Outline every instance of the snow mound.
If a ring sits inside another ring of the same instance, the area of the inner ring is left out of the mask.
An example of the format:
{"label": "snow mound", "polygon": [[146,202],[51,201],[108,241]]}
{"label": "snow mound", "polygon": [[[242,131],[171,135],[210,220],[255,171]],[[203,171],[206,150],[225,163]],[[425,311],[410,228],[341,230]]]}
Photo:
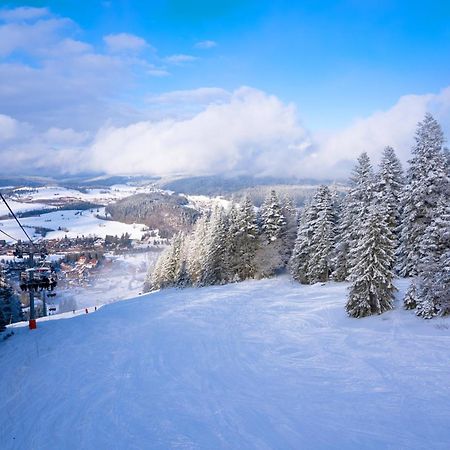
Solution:
{"label": "snow mound", "polygon": [[[290,449],[449,449],[450,442],[450,320],[423,321],[399,307],[378,317],[350,320],[345,313],[346,284],[303,286],[282,278],[199,289],[168,290],[105,306],[95,313],[75,316],[70,320],[40,320],[36,331],[16,327],[14,337],[0,343],[0,440],[2,449]],[[399,280],[402,292],[407,282]]]}

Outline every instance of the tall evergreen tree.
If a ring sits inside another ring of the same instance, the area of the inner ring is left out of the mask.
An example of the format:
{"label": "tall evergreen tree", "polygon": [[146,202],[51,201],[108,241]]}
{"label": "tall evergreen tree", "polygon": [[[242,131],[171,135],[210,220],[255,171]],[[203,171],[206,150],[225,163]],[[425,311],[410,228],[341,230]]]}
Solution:
{"label": "tall evergreen tree", "polygon": [[182,250],[185,244],[185,235],[180,231],[173,239],[171,245],[162,252],[153,269],[150,276],[146,281],[143,288],[147,291],[160,289],[177,286],[181,282],[180,267],[183,263]]}
{"label": "tall evergreen tree", "polygon": [[14,294],[13,290],[6,280],[3,273],[0,273],[0,331],[3,330],[5,325],[22,320],[22,314],[21,305],[18,297]]}
{"label": "tall evergreen tree", "polygon": [[283,229],[286,224],[285,218],[283,215],[280,202],[276,193],[273,189],[263,203],[260,210],[260,215],[261,233],[264,238],[269,243],[274,241],[281,237]]}
{"label": "tall evergreen tree", "polygon": [[419,287],[416,314],[424,318],[431,318],[438,314],[444,315],[450,312],[448,301],[450,293],[450,286],[448,276],[449,268],[447,264],[450,251],[450,199],[447,195],[446,199],[442,197],[436,209],[435,214],[430,224],[426,229],[421,242],[420,252],[424,255],[418,266],[419,274]]}
{"label": "tall evergreen tree", "polygon": [[227,231],[225,214],[222,209],[216,208],[211,217],[207,236],[206,251],[203,267],[201,282],[203,286],[219,284],[223,283],[227,281],[226,276],[228,274],[227,247]]}
{"label": "tall evergreen tree", "polygon": [[335,241],[335,233],[336,221],[335,212],[333,208],[333,201],[330,190],[327,186],[323,185],[319,187],[313,201],[316,213],[314,218],[310,224],[311,229],[310,252],[307,277],[310,283],[321,282],[328,281],[331,270],[331,265],[332,253]]}
{"label": "tall evergreen tree", "polygon": [[235,282],[240,280],[239,271],[240,262],[239,259],[239,242],[238,242],[240,230],[240,226],[239,222],[240,218],[240,212],[237,204],[233,202],[228,213],[228,221],[226,255],[228,263],[228,270],[227,279],[231,282]]}
{"label": "tall evergreen tree", "polygon": [[276,192],[272,190],[265,200],[261,207],[259,216],[260,230],[259,242],[255,258],[256,266],[256,277],[263,278],[271,276],[284,269],[285,265],[284,249],[282,237],[286,225],[286,221],[281,209],[281,205]]}
{"label": "tall evergreen tree", "polygon": [[415,144],[412,149],[413,158],[411,159],[409,168],[407,172],[407,180],[402,197],[403,215],[401,233],[401,243],[399,251],[400,261],[400,273],[404,276],[414,276],[419,274],[419,263],[426,256],[423,252],[422,240],[426,229],[431,223],[440,197],[445,194],[448,182],[447,165],[443,149],[444,138],[442,130],[439,124],[430,114],[426,114],[424,120],[418,124],[415,139]]}
{"label": "tall evergreen tree", "polygon": [[174,236],[171,246],[170,246],[165,259],[163,260],[162,269],[162,287],[172,287],[176,286],[176,278],[179,271],[180,266],[182,262],[181,255],[184,239],[184,235],[181,231]]}
{"label": "tall evergreen tree", "polygon": [[190,242],[186,234],[182,233],[180,235],[180,241],[178,251],[176,255],[178,259],[176,267],[173,281],[173,285],[180,288],[183,288],[191,285],[191,281],[188,270],[188,264],[189,246]]}
{"label": "tall evergreen tree", "polygon": [[289,267],[291,275],[295,280],[303,284],[309,284],[309,267],[311,250],[312,232],[311,224],[317,219],[317,211],[314,204],[311,202],[305,206],[300,216],[300,221],[296,240],[291,258],[289,263]]}
{"label": "tall evergreen tree", "polygon": [[281,204],[282,206],[281,211],[285,220],[285,224],[283,228],[281,237],[283,244],[283,261],[284,265],[287,265],[289,261],[292,254],[297,234],[298,222],[298,216],[297,211],[294,205],[292,198],[286,196],[282,199]]}
{"label": "tall evergreen tree", "polygon": [[197,286],[201,284],[202,276],[207,254],[206,254],[208,246],[208,237],[209,217],[205,214],[197,220],[193,233],[191,234],[188,255],[188,271],[190,279],[193,285]]}
{"label": "tall evergreen tree", "polygon": [[338,242],[334,264],[335,268],[333,278],[338,281],[342,281],[348,278],[354,265],[354,257],[353,253],[360,238],[365,232],[363,225],[367,217],[374,193],[374,181],[373,170],[367,153],[362,153],[359,158],[350,178],[350,188],[345,199],[342,217],[339,225]]}
{"label": "tall evergreen tree", "polygon": [[393,234],[395,241],[395,246],[398,246],[399,233],[400,229],[401,211],[400,205],[404,182],[402,167],[400,162],[395,153],[394,149],[388,146],[384,150],[379,169],[376,186],[376,201],[378,205],[384,209],[388,224]]}
{"label": "tall evergreen tree", "polygon": [[256,273],[255,259],[258,243],[258,229],[255,216],[254,207],[249,198],[246,198],[241,207],[239,208],[237,217],[236,238],[236,258],[237,256],[236,272],[238,279],[243,280],[250,278],[254,278]]}
{"label": "tall evergreen tree", "polygon": [[392,308],[394,291],[393,278],[391,267],[394,256],[394,239],[383,213],[373,206],[368,214],[363,225],[365,233],[360,236],[354,254],[354,265],[351,276],[351,285],[346,309],[348,314],[353,317],[362,317],[374,314],[380,314]]}

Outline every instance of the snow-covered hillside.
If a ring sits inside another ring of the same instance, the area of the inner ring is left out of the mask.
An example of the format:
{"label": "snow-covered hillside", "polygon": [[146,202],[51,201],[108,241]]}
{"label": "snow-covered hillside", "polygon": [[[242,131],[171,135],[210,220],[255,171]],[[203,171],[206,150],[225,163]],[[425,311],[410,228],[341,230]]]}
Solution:
{"label": "snow-covered hillside", "polygon": [[[63,238],[66,236],[69,238],[75,238],[78,236],[94,236],[103,238],[107,235],[116,235],[120,236],[124,233],[128,233],[132,239],[140,239],[147,229],[146,225],[140,224],[127,224],[110,220],[103,220],[96,216],[104,216],[105,208],[90,211],[70,210],[55,211],[38,216],[22,218],[21,223],[27,228],[32,239],[36,239],[42,236],[36,232],[36,228],[43,227],[51,230],[46,235],[47,239]],[[25,238],[14,219],[0,220],[0,229],[15,238]],[[11,242],[12,240],[6,237],[7,241]]]}
{"label": "snow-covered hillside", "polygon": [[[450,323],[449,319],[421,320],[399,307],[382,315],[361,319],[349,319],[344,312],[346,284],[302,286],[283,278],[199,289],[169,290],[106,306],[92,314],[77,316],[69,320],[40,320],[36,331],[15,327],[15,336],[0,344],[0,440],[2,449],[284,449],[448,449],[450,445]],[[407,283],[399,281],[402,292]]]}
{"label": "snow-covered hillside", "polygon": [[66,188],[61,186],[49,186],[33,188],[19,188],[14,191],[13,197],[24,202],[40,202],[47,203],[56,202],[63,199],[69,199],[81,201],[87,201],[97,203],[104,204],[139,193],[147,193],[152,192],[156,189],[153,185],[137,186],[121,184],[122,185],[113,185],[109,187],[90,189],[79,190]]}

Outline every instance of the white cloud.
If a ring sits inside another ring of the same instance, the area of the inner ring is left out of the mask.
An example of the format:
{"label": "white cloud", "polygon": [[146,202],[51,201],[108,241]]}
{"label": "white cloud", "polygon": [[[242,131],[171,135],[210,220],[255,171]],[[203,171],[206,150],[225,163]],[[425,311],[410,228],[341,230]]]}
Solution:
{"label": "white cloud", "polygon": [[97,128],[107,120],[129,120],[127,109],[115,101],[129,85],[134,76],[134,70],[145,71],[147,62],[133,56],[98,52],[89,43],[73,38],[79,35],[79,29],[69,18],[42,17],[37,22],[11,22],[0,26],[0,67],[0,98],[1,112],[17,119],[22,122],[27,122],[42,130],[51,127],[89,129]]}
{"label": "white cloud", "polygon": [[0,9],[0,19],[6,21],[20,21],[33,20],[49,15],[49,11],[48,8],[26,7],[17,7],[19,8],[7,9]]}
{"label": "white cloud", "polygon": [[306,168],[319,176],[328,176],[332,174],[336,176],[345,177],[359,154],[364,151],[368,153],[374,164],[378,164],[383,148],[388,145],[393,146],[404,165],[411,156],[410,151],[414,141],[414,135],[418,122],[422,120],[426,112],[431,112],[442,125],[446,133],[450,132],[450,86],[437,94],[413,95],[402,96],[395,105],[386,111],[377,111],[368,117],[355,120],[350,126],[332,135],[317,137],[315,141],[315,150],[304,162]]}
{"label": "white cloud", "polygon": [[52,127],[42,134],[42,138],[44,142],[52,146],[78,146],[86,143],[89,137],[89,133],[85,132],[78,132],[70,128],[63,129],[54,127]]}
{"label": "white cloud", "polygon": [[0,142],[8,140],[13,138],[17,136],[19,128],[19,125],[17,121],[11,117],[6,115],[0,114]]}
{"label": "white cloud", "polygon": [[0,141],[2,145],[0,149],[0,157],[3,166],[8,168],[7,173],[30,174],[71,173],[77,173],[80,164],[80,160],[83,150],[92,138],[87,132],[78,132],[72,129],[51,128],[42,132],[27,123],[20,122],[10,117],[0,115]]}
{"label": "white cloud", "polygon": [[119,33],[117,34],[110,34],[103,37],[103,39],[106,44],[111,52],[124,52],[129,51],[134,52],[138,52],[144,49],[150,45],[142,38],[132,34],[124,33]]}
{"label": "white cloud", "polygon": [[231,93],[222,88],[212,87],[204,87],[190,90],[180,90],[167,92],[149,97],[146,101],[156,104],[171,104],[178,105],[181,103],[185,103],[206,104],[222,102],[229,99],[231,95]]}
{"label": "white cloud", "polygon": [[205,41],[200,41],[196,43],[194,47],[198,49],[209,49],[217,46],[217,42],[216,42],[212,40],[203,40]]}
{"label": "white cloud", "polygon": [[37,54],[57,43],[60,38],[60,33],[71,26],[73,26],[73,22],[68,19],[61,18],[61,19],[49,18],[45,20],[40,20],[34,23],[17,22],[0,25],[0,56],[5,57],[13,53],[18,51],[33,55]]}
{"label": "white cloud", "polygon": [[166,69],[160,68],[158,68],[154,67],[156,68],[151,68],[147,70],[147,73],[152,76],[155,77],[166,77],[170,75],[170,71],[169,73]]}
{"label": "white cloud", "polygon": [[87,165],[92,169],[114,173],[166,175],[171,174],[198,174],[248,171],[255,174],[294,174],[309,142],[307,134],[298,123],[295,108],[291,105],[285,105],[275,97],[251,88],[241,88],[232,93],[227,103],[209,105],[201,112],[189,119],[152,122],[141,122],[125,127],[108,127],[100,130],[91,148],[87,153],[90,157]]}
{"label": "white cloud", "polygon": [[238,172],[243,173],[335,179],[346,178],[360,153],[365,150],[371,157],[374,164],[378,164],[383,148],[387,145],[393,145],[404,164],[409,158],[417,123],[422,120],[425,112],[430,111],[443,124],[445,132],[450,132],[450,87],[437,94],[403,96],[391,109],[379,111],[368,117],[355,120],[348,128],[327,136],[310,136],[300,123],[293,105],[285,105],[275,97],[254,89],[241,88],[232,93],[216,88],[204,88],[188,91],[175,91],[156,96],[149,100],[162,105],[167,104],[182,105],[186,103],[208,103],[205,108],[189,117],[163,121],[141,122],[125,127],[112,127],[101,129],[88,153],[93,157],[89,163],[96,169],[115,174],[122,173],[134,174],[143,173],[156,175],[224,173]]}
{"label": "white cloud", "polygon": [[10,116],[0,115],[0,139],[2,143],[0,154],[4,166],[11,170],[24,167],[74,173],[85,171],[96,171],[114,174],[189,175],[224,173],[243,173],[266,175],[337,179],[346,178],[358,155],[366,150],[376,164],[384,146],[393,144],[404,163],[409,157],[416,126],[427,110],[432,112],[449,133],[450,119],[450,87],[437,94],[403,96],[392,108],[357,120],[344,130],[328,136],[310,136],[300,122],[293,105],[283,103],[276,97],[254,89],[244,87],[231,92],[218,88],[202,88],[191,90],[167,92],[149,99],[160,109],[165,105],[183,110],[183,105],[198,105],[185,115],[165,120],[140,121],[126,126],[104,126],[94,135],[68,127],[50,127],[42,132]]}
{"label": "white cloud", "polygon": [[176,55],[172,55],[165,58],[165,61],[171,64],[179,65],[185,63],[192,62],[198,59],[197,57],[191,55],[183,54],[174,54]]}

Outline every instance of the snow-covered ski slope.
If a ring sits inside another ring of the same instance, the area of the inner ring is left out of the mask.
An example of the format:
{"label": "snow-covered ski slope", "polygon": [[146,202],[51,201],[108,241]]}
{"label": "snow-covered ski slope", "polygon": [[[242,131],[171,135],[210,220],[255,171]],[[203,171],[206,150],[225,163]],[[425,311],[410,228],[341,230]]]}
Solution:
{"label": "snow-covered ski slope", "polygon": [[36,331],[16,327],[16,335],[0,344],[0,448],[5,449],[270,449],[450,449],[450,319],[425,321],[400,308],[376,317],[352,319],[346,317],[344,309],[346,286],[342,284],[301,286],[283,277],[274,280],[252,281],[221,287],[165,291],[105,306],[95,313],[77,316],[69,320],[40,321]]}

